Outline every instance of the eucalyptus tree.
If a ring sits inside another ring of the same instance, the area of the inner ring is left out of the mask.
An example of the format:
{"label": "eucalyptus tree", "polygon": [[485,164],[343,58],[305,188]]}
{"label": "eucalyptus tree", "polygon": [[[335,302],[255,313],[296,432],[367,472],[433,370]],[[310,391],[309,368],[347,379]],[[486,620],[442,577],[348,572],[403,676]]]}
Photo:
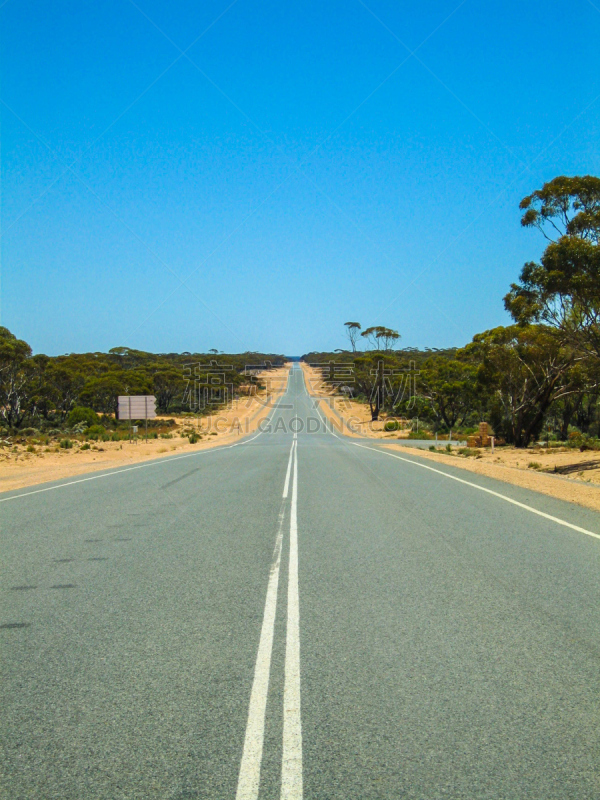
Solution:
{"label": "eucalyptus tree", "polygon": [[349,321],[344,323],[346,329],[346,334],[350,342],[353,352],[356,352],[356,344],[359,333],[361,329],[360,323],[356,322]]}
{"label": "eucalyptus tree", "polygon": [[529,262],[523,266],[518,282],[511,285],[510,291],[504,298],[505,306],[517,323],[543,322],[559,330],[563,341],[596,357],[600,356],[600,178],[589,176],[579,177],[557,177],[521,201],[520,207],[524,212],[521,223],[525,227],[535,227],[542,233],[548,243],[539,263]]}

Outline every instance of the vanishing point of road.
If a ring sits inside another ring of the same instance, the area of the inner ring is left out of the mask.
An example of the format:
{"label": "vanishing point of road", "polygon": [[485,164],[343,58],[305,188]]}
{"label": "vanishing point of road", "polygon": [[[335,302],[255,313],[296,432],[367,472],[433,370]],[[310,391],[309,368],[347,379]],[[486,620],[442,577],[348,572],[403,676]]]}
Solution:
{"label": "vanishing point of road", "polygon": [[535,493],[384,448],[380,443],[347,438],[329,429],[306,389],[302,371],[294,365],[286,389],[263,430],[235,444],[1,494],[2,797],[11,800],[193,800],[304,800],[588,799],[600,797],[600,514]]}

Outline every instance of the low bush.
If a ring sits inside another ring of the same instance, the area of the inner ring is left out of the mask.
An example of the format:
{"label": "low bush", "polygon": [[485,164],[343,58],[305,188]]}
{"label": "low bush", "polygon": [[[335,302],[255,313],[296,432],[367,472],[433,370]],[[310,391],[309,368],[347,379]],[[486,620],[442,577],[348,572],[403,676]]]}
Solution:
{"label": "low bush", "polygon": [[20,433],[25,436],[38,436],[41,432],[37,429],[32,427],[28,427],[21,430]]}
{"label": "low bush", "polygon": [[190,444],[194,444],[198,442],[201,438],[197,433],[193,432],[188,436],[189,442]]}
{"label": "low bush", "polygon": [[532,461],[528,463],[528,468],[532,469],[537,470],[541,469],[542,465],[538,462]]}
{"label": "low bush", "polygon": [[86,443],[83,444],[80,449],[83,450],[90,450],[90,444],[86,442]]}
{"label": "low bush", "polygon": [[36,451],[36,449],[34,445],[33,444],[29,444],[26,449],[27,449],[27,452],[31,453],[35,453]]}
{"label": "low bush", "polygon": [[87,433],[91,434],[102,435],[107,432],[103,425],[97,424],[90,426],[87,431]]}
{"label": "low bush", "polygon": [[76,406],[68,413],[66,420],[67,425],[72,428],[81,423],[85,423],[88,427],[98,424],[99,418],[95,411],[90,408],[82,406]]}
{"label": "low bush", "polygon": [[86,436],[90,439],[95,441],[105,436],[106,432],[105,428],[101,425],[97,424],[89,427],[86,432]]}
{"label": "low bush", "polygon": [[400,429],[400,424],[398,420],[386,420],[384,427],[384,431],[388,432],[397,431]]}
{"label": "low bush", "polygon": [[474,449],[466,447],[462,447],[457,450],[458,454],[467,457],[473,456],[480,455],[480,451],[478,449]]}
{"label": "low bush", "polygon": [[65,438],[60,441],[60,448],[65,449],[71,449],[73,446],[73,442],[69,438]]}

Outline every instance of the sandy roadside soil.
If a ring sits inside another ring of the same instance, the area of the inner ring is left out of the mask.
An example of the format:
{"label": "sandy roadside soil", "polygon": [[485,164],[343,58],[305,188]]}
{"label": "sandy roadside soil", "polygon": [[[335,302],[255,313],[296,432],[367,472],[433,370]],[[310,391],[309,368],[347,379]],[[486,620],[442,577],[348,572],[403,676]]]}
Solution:
{"label": "sandy roadside soil", "polygon": [[[334,425],[337,432],[342,432],[346,435],[385,439],[385,445],[395,452],[408,457],[413,455],[442,464],[446,464],[528,489],[595,510],[600,511],[600,468],[586,469],[586,465],[600,460],[600,453],[591,451],[581,452],[577,449],[536,447],[525,450],[509,447],[495,448],[493,455],[490,448],[480,449],[475,456],[460,456],[455,448],[452,455],[440,449],[434,452],[393,443],[393,439],[399,438],[397,434],[387,434],[380,429],[367,432],[366,425],[358,427],[359,433],[353,419],[359,416],[355,408],[358,404],[336,399],[332,411],[330,393],[322,387],[317,372],[304,365],[307,384],[312,395],[320,398],[319,409]],[[539,470],[551,470],[568,465],[576,465],[580,467],[567,476],[548,474]],[[367,406],[362,416],[370,417]]]}
{"label": "sandy roadside soil", "polygon": [[301,364],[309,394],[314,397],[322,398],[320,405],[321,410],[327,409],[328,418],[332,419],[338,427],[342,426],[345,435],[362,437],[381,438],[391,435],[398,439],[398,433],[390,434],[383,431],[384,421],[371,422],[371,415],[368,405],[356,402],[332,393],[330,387],[324,383],[318,370],[303,362]]}
{"label": "sandy roadside soil", "polygon": [[307,386],[310,394],[315,397],[322,398],[321,407],[327,404],[329,410],[333,412],[332,419],[342,428],[345,435],[378,439],[387,438],[395,439],[408,437],[410,425],[405,430],[391,433],[384,430],[385,418],[372,422],[368,404],[360,403],[337,394],[332,394],[330,387],[322,381],[320,373],[317,369],[302,363]]}
{"label": "sandy roadside soil", "polygon": [[[200,425],[191,417],[166,416],[165,419],[176,419],[177,427],[172,430],[172,439],[157,438],[144,442],[143,438],[132,444],[128,441],[91,443],[91,450],[82,450],[76,444],[72,449],[64,450],[53,445],[48,448],[41,446],[33,453],[28,452],[24,446],[18,446],[15,451],[0,451],[0,492],[7,491],[114,467],[121,467],[178,453],[194,452],[226,444],[232,444],[242,436],[256,431],[261,421],[266,418],[285,389],[290,368],[289,364],[282,368],[270,371],[261,376],[267,383],[267,391],[257,396],[241,397],[232,408],[200,419]],[[184,431],[195,429],[204,437],[193,446]]]}

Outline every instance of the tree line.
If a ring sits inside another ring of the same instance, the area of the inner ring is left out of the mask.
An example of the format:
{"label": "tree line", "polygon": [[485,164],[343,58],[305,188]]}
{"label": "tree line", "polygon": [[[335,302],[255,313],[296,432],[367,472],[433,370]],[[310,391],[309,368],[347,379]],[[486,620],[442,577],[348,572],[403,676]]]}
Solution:
{"label": "tree line", "polygon": [[[40,429],[62,427],[69,413],[76,407],[87,408],[104,415],[115,415],[118,395],[156,395],[158,413],[173,414],[190,410],[190,383],[208,383],[208,371],[194,374],[194,364],[209,365],[217,356],[216,350],[208,353],[154,354],[123,347],[112,348],[108,353],[71,354],[53,357],[32,353],[31,347],[4,327],[0,327],[0,422],[9,432],[30,426]],[[247,366],[271,365],[275,367],[284,363],[285,358],[280,355],[247,352],[243,354],[219,354],[218,363],[233,367],[226,375],[226,382],[237,392],[248,391],[259,384],[256,376],[246,371]]]}
{"label": "tree line", "polygon": [[[328,365],[325,376],[334,387],[369,403],[373,421],[382,415],[418,417],[429,422],[434,430],[467,427],[485,419],[491,423],[497,434],[518,447],[525,447],[543,435],[565,440],[574,426],[581,434],[599,437],[600,357],[600,178],[559,176],[520,201],[522,227],[538,229],[547,242],[539,262],[527,262],[503,300],[514,324],[483,331],[464,347],[444,350],[395,349],[400,337],[397,331],[377,325],[364,330],[358,321],[344,323],[350,348],[332,353],[309,353],[302,357],[306,362]],[[334,363],[353,363],[352,380],[336,380]],[[360,350],[357,346],[362,338],[370,346]]]}

